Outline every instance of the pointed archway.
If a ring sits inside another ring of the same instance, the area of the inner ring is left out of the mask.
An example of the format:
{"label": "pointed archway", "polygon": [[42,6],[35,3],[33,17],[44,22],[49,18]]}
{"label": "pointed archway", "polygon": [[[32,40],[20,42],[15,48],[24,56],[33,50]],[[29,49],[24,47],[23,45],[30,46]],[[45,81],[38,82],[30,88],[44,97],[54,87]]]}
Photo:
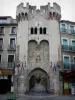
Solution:
{"label": "pointed archway", "polygon": [[33,91],[38,92],[36,91],[40,92],[43,91],[44,92],[49,91],[49,77],[47,73],[47,72],[40,68],[36,68],[30,72],[28,76],[29,78],[29,91]]}

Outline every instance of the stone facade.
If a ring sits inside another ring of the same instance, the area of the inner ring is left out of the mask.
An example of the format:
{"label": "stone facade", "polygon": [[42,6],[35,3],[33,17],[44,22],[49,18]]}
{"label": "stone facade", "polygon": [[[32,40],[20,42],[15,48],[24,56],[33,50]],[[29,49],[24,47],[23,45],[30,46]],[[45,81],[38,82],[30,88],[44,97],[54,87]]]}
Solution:
{"label": "stone facade", "polygon": [[[18,92],[23,91],[24,89],[28,91],[30,90],[30,86],[29,85],[30,79],[33,75],[35,76],[39,75],[41,78],[42,84],[45,78],[47,80],[46,85],[47,90],[51,92],[52,91],[56,92],[54,93],[59,93],[59,72],[58,70],[55,72],[52,71],[52,67],[57,67],[57,61],[58,63],[61,59],[61,49],[58,53],[58,49],[60,46],[60,32],[59,28],[60,24],[59,24],[61,16],[61,10],[59,5],[55,3],[54,3],[52,8],[49,3],[45,6],[40,6],[40,10],[35,8],[37,7],[29,5],[29,3],[26,4],[26,7],[23,6],[23,3],[22,3],[17,6],[16,16],[18,24],[17,37],[17,48],[19,45],[19,51],[16,53],[19,54],[18,62],[25,64],[26,64],[26,71],[27,75],[21,75],[25,78],[23,79],[27,79],[26,81],[22,82],[20,82],[20,86],[17,88],[19,88]],[[51,87],[52,81],[54,85],[54,87]],[[44,75],[46,73],[46,78]],[[42,32],[39,31],[43,30],[42,31]],[[33,32],[33,33],[30,32],[34,31]],[[32,73],[32,74],[29,73],[33,72]],[[59,53],[59,57],[58,55]],[[42,75],[40,74],[44,74]],[[25,90],[24,92],[26,92]],[[24,87],[21,87],[22,86]]]}
{"label": "stone facade", "polygon": [[[6,92],[13,91],[20,95],[25,93],[26,92],[32,92],[36,90],[36,92],[40,91],[49,92],[55,94],[65,94],[66,89],[64,89],[64,83],[68,81],[64,77],[68,75],[64,75],[65,72],[73,70],[74,72],[75,66],[75,22],[61,20],[61,9],[59,5],[55,3],[53,3],[53,7],[52,7],[49,2],[46,6],[40,6],[40,9],[36,9],[36,6],[29,5],[29,3],[26,4],[26,7],[22,6],[25,5],[22,3],[18,5],[16,11],[16,19],[13,19],[9,16],[0,16],[0,63],[0,82],[2,79],[2,77],[11,77],[11,81],[12,85],[10,85],[10,90],[9,90]],[[65,57],[69,58],[69,62],[68,62],[65,67],[64,61]],[[14,55],[14,58],[11,63],[11,61],[8,56],[10,55]],[[67,39],[68,40],[67,42],[63,42],[63,39]],[[10,43],[11,39],[15,39],[15,42],[11,41]],[[4,87],[3,84],[0,88],[0,91],[2,86],[3,87]],[[10,81],[10,78],[8,78],[8,81]],[[2,40],[3,38],[3,42],[2,44]],[[39,89],[35,88],[38,87]],[[15,28],[16,30],[16,31],[14,30]],[[73,77],[72,75],[71,79]],[[68,79],[70,79],[69,76]],[[68,85],[70,83],[69,81]],[[9,85],[6,86],[9,87]],[[12,31],[13,28],[13,33]],[[10,44],[11,42],[11,46]]]}

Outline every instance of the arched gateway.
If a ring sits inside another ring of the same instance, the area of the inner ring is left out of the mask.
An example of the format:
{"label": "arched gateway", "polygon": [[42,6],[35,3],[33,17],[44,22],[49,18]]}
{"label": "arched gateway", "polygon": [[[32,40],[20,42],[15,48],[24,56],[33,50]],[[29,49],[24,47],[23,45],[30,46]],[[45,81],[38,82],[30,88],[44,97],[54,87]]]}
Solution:
{"label": "arched gateway", "polygon": [[42,91],[43,92],[49,91],[49,77],[47,73],[45,73],[47,72],[40,68],[36,68],[30,72],[28,76],[29,78],[29,91],[40,92]]}

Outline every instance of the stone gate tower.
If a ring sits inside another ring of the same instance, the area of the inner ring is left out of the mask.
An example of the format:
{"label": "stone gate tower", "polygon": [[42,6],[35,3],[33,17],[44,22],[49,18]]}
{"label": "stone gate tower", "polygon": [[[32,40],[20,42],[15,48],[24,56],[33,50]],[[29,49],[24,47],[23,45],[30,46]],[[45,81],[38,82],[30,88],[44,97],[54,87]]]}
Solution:
{"label": "stone gate tower", "polygon": [[[40,6],[40,10],[35,8],[37,7],[29,5],[29,3],[26,4],[26,7],[24,7],[23,3],[22,3],[17,6],[16,17],[18,23],[17,36],[17,52],[18,62],[20,63],[20,67],[23,67],[24,65],[24,71],[19,70],[18,83],[19,81],[17,88],[18,86],[18,92],[21,93],[25,93],[23,92],[34,90],[34,92],[36,87],[36,91],[41,91],[42,89],[40,90],[38,90],[36,84],[41,84],[43,89],[48,91],[50,91],[54,90],[54,93],[58,93],[59,91],[59,75],[57,65],[57,61],[58,63],[61,59],[61,51],[59,50],[60,48],[60,37],[59,24],[61,16],[61,10],[59,5],[55,3],[53,3],[53,7],[50,6],[50,3],[49,3],[45,6]],[[56,71],[54,73],[53,69],[54,67]],[[53,83],[53,87],[52,85]]]}

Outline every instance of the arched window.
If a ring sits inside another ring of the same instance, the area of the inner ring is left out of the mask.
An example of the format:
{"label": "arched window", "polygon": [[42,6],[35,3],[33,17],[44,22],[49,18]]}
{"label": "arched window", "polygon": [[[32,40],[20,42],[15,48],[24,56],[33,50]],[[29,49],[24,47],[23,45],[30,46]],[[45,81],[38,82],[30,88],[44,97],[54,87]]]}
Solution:
{"label": "arched window", "polygon": [[33,34],[33,28],[31,28],[31,34]]}
{"label": "arched window", "polygon": [[22,19],[24,19],[24,13],[22,11]]}
{"label": "arched window", "polygon": [[37,34],[37,28],[35,26],[34,30],[34,34]]}
{"label": "arched window", "polygon": [[40,26],[40,34],[42,34],[42,28]]}
{"label": "arched window", "polygon": [[21,18],[20,13],[19,12],[18,19],[19,22]]}
{"label": "arched window", "polygon": [[26,18],[28,15],[26,11],[25,16]]}
{"label": "arched window", "polygon": [[43,30],[43,34],[46,34],[46,28],[44,26]]}
{"label": "arched window", "polygon": [[55,17],[55,12],[53,12],[53,17]]}

